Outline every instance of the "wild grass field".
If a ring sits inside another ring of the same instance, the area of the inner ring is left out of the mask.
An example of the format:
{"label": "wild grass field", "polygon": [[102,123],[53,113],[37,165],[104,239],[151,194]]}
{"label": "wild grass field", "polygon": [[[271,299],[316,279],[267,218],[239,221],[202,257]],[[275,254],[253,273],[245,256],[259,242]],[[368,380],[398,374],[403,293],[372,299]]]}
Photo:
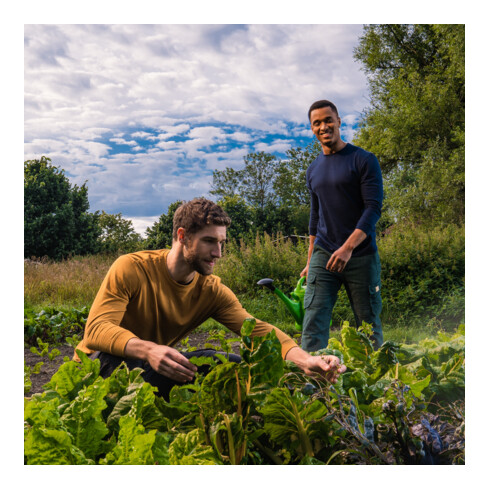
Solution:
{"label": "wild grass field", "polygon": [[[382,287],[383,307],[382,318],[385,340],[404,342],[416,342],[436,334],[438,330],[454,331],[460,323],[464,323],[464,230],[455,227],[421,231],[416,229],[396,231],[380,239],[379,248],[382,264]],[[254,316],[271,323],[291,334],[296,334],[293,319],[279,299],[269,291],[257,285],[257,281],[266,277],[273,279],[276,286],[288,295],[292,291],[305,264],[307,253],[307,240],[300,240],[294,243],[281,236],[272,237],[265,234],[250,243],[227,243],[223,256],[214,271],[236,294],[246,309]],[[46,260],[26,261],[24,267],[24,305],[27,312],[38,312],[46,308],[54,308],[61,311],[73,309],[89,308],[105,275],[116,256],[112,255],[94,255],[75,257],[57,262]],[[346,294],[342,289],[334,311],[332,335],[336,335],[341,325],[346,321],[353,325],[354,320]],[[212,319],[200,328],[207,330],[219,327]]]}

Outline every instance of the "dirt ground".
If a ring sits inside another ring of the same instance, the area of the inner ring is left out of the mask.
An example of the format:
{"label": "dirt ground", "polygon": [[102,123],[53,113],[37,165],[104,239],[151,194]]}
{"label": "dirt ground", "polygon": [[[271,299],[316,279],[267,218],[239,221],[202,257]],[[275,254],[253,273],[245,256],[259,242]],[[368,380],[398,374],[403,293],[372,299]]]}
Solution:
{"label": "dirt ground", "polygon": [[[55,347],[60,351],[60,355],[51,361],[47,358],[42,358],[38,355],[31,352],[29,348],[24,348],[24,357],[26,365],[33,367],[40,361],[44,363],[39,373],[31,375],[32,389],[26,396],[30,396],[36,393],[41,393],[45,384],[50,381],[52,376],[63,362],[63,357],[68,356],[71,360],[74,350],[72,346],[64,345]],[[189,340],[188,345],[191,347],[204,348],[204,343],[211,343],[219,347],[219,343],[208,340],[209,335],[206,331],[189,334]],[[235,353],[239,353],[239,342],[231,344],[232,348]],[[235,337],[228,333],[225,338],[230,338]],[[175,348],[179,348],[178,344]]]}

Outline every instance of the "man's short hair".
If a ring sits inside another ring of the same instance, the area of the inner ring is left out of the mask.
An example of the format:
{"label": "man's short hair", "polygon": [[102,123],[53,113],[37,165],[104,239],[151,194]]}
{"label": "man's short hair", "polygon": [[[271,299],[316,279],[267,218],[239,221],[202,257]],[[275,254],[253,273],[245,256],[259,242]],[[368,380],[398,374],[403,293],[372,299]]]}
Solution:
{"label": "man's short hair", "polygon": [[319,109],[325,107],[330,107],[337,117],[339,116],[337,108],[334,103],[328,100],[321,100],[314,102],[311,106],[308,113],[308,118],[311,123],[311,112],[314,110]]}
{"label": "man's short hair", "polygon": [[229,227],[231,223],[231,219],[223,209],[213,202],[204,198],[196,198],[190,201],[182,203],[177,209],[174,214],[173,221],[173,239],[177,240],[177,230],[181,228],[185,229],[188,234],[192,235],[199,231],[208,225],[224,226]]}

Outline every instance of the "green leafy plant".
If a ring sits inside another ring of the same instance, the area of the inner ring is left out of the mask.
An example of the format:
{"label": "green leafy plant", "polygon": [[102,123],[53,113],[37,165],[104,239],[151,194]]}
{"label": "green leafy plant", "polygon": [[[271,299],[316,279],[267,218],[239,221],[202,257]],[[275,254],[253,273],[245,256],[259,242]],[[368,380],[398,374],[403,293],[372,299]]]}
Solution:
{"label": "green leafy plant", "polygon": [[452,335],[441,333],[437,339],[414,345],[404,345],[387,342],[376,352],[369,341],[369,326],[358,330],[345,324],[339,341],[332,338],[327,351],[342,357],[348,369],[334,386],[321,377],[308,377],[293,364],[282,360],[280,344],[274,332],[262,337],[253,337],[255,319],[244,321],[241,333],[241,362],[235,364],[222,355],[214,359],[192,358],[190,362],[211,364],[208,374],[198,374],[193,383],[173,387],[167,400],[156,396],[154,388],[143,380],[140,368],[130,371],[124,363],[105,380],[99,376],[100,363],[79,352],[81,362],[65,361],[45,386],[45,391],[25,399],[25,464],[358,464],[464,464],[464,400],[460,391],[451,392],[451,386],[460,386],[464,365],[464,327]]}
{"label": "green leafy plant", "polygon": [[88,307],[78,309],[74,308],[66,310],[61,310],[52,307],[44,309],[37,313],[27,309],[24,310],[24,340],[27,345],[35,345],[39,340],[53,344],[58,344],[63,342],[67,339],[73,341],[77,336],[82,334],[88,315],[89,311]]}
{"label": "green leafy plant", "polygon": [[49,361],[53,361],[54,358],[60,355],[60,349],[54,348],[49,352],[49,343],[43,341],[39,338],[37,338],[38,348],[33,346],[30,349],[31,352],[40,356],[41,357],[48,357]]}

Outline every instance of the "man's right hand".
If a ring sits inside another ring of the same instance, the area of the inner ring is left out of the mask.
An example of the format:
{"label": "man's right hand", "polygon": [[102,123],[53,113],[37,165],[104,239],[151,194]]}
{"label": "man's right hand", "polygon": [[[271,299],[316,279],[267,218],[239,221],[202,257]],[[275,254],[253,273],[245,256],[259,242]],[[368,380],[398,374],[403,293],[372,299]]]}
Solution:
{"label": "man's right hand", "polygon": [[177,350],[171,347],[165,345],[161,345],[135,338],[131,338],[126,345],[125,354],[128,357],[142,359],[148,362],[153,369],[160,374],[179,382],[185,383],[193,380],[197,367],[193,364]]}
{"label": "man's right hand", "polygon": [[307,264],[306,266],[300,274],[300,277],[304,277],[303,276],[307,277],[308,273],[309,265]]}

